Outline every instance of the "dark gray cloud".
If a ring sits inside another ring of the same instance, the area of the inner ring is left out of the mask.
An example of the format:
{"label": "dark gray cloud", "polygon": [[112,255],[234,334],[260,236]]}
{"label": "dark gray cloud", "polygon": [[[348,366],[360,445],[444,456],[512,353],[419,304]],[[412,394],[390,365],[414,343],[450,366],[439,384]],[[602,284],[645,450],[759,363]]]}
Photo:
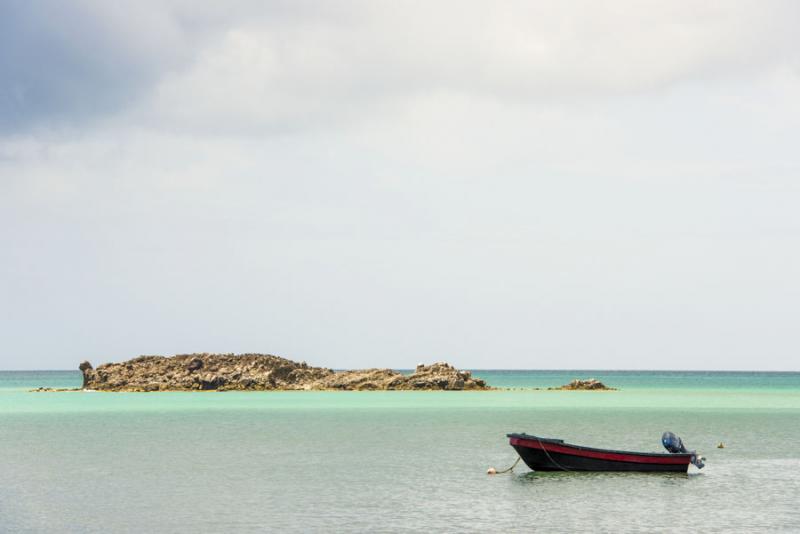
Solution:
{"label": "dark gray cloud", "polygon": [[23,131],[41,124],[46,126],[83,124],[88,120],[123,110],[135,105],[166,75],[189,65],[211,44],[219,33],[243,24],[293,25],[301,21],[316,25],[321,18],[327,18],[327,22],[340,21],[343,10],[323,8],[304,2],[254,2],[250,0],[233,0],[224,4],[177,0],[103,3],[84,0],[9,0],[0,3],[0,134]]}
{"label": "dark gray cloud", "polygon": [[113,112],[132,103],[157,80],[164,71],[176,65],[186,54],[183,30],[166,11],[127,10],[119,5],[78,2],[8,0],[0,5],[0,130],[7,132],[25,128],[45,119],[50,122],[82,120]]}

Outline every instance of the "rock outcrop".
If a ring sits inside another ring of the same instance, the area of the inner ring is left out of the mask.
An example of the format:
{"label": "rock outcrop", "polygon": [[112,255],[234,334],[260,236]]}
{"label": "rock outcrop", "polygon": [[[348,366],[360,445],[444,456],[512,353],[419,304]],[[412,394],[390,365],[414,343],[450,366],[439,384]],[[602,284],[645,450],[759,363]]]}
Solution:
{"label": "rock outcrop", "polygon": [[269,390],[473,390],[490,389],[483,380],[472,377],[470,372],[458,370],[444,362],[418,366],[413,374],[405,375],[392,369],[374,369],[341,371],[309,366],[304,362],[298,363],[278,356],[259,354],[204,354],[173,355],[173,357],[143,356],[125,362],[103,364],[94,369],[89,362],[84,362],[78,367],[83,373],[83,389],[115,391]]}
{"label": "rock outcrop", "polygon": [[87,371],[93,370],[91,363],[87,361],[83,361],[79,366],[79,370],[83,373],[83,384],[82,386],[84,389],[88,387],[87,384]]}
{"label": "rock outcrop", "polygon": [[597,379],[592,378],[588,379],[574,379],[569,383],[557,388],[549,388],[547,389],[564,390],[614,390],[617,388],[612,388],[607,386]]}

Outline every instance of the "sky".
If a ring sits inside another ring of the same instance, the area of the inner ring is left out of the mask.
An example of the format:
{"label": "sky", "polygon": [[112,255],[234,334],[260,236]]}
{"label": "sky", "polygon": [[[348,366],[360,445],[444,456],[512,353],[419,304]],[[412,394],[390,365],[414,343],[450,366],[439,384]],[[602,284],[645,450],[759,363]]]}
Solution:
{"label": "sky", "polygon": [[800,4],[792,1],[371,1],[148,0],[133,2],[3,0],[0,4],[0,369],[73,369],[85,358],[96,364],[150,354],[201,352],[264,352],[329,367],[409,367],[443,359],[463,368],[800,370],[800,31]]}

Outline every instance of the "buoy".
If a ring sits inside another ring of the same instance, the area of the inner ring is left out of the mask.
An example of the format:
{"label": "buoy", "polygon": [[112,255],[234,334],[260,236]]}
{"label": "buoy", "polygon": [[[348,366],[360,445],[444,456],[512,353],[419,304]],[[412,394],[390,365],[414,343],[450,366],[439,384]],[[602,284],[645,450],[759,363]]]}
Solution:
{"label": "buoy", "polygon": [[495,467],[490,467],[487,471],[487,475],[503,474],[506,473],[513,471],[514,467],[518,464],[521,459],[522,458],[518,456],[516,460],[510,467],[506,469],[501,471],[497,471]]}
{"label": "buoy", "polygon": [[725,448],[725,446],[723,442],[719,442],[719,443],[716,447],[720,449]]}

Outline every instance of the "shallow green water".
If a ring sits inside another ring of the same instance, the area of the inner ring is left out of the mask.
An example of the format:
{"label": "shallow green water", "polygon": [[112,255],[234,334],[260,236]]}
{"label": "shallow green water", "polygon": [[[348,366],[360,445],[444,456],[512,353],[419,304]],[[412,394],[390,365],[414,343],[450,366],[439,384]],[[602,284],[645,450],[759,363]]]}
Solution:
{"label": "shallow green water", "polygon": [[[795,531],[800,529],[800,451],[800,373],[659,373],[519,371],[478,371],[493,385],[526,389],[488,392],[437,392],[93,393],[28,393],[27,389],[40,386],[68,387],[80,384],[79,372],[0,373],[0,531],[153,532],[286,531],[524,531],[663,531],[671,529],[710,531]],[[595,446],[659,451],[661,431],[671,429],[708,458],[706,469],[686,475],[533,473],[520,465],[512,475],[486,476],[488,466],[507,467],[516,459],[504,433],[524,431]],[[570,392],[533,390],[592,375],[622,389],[616,392]]]}

